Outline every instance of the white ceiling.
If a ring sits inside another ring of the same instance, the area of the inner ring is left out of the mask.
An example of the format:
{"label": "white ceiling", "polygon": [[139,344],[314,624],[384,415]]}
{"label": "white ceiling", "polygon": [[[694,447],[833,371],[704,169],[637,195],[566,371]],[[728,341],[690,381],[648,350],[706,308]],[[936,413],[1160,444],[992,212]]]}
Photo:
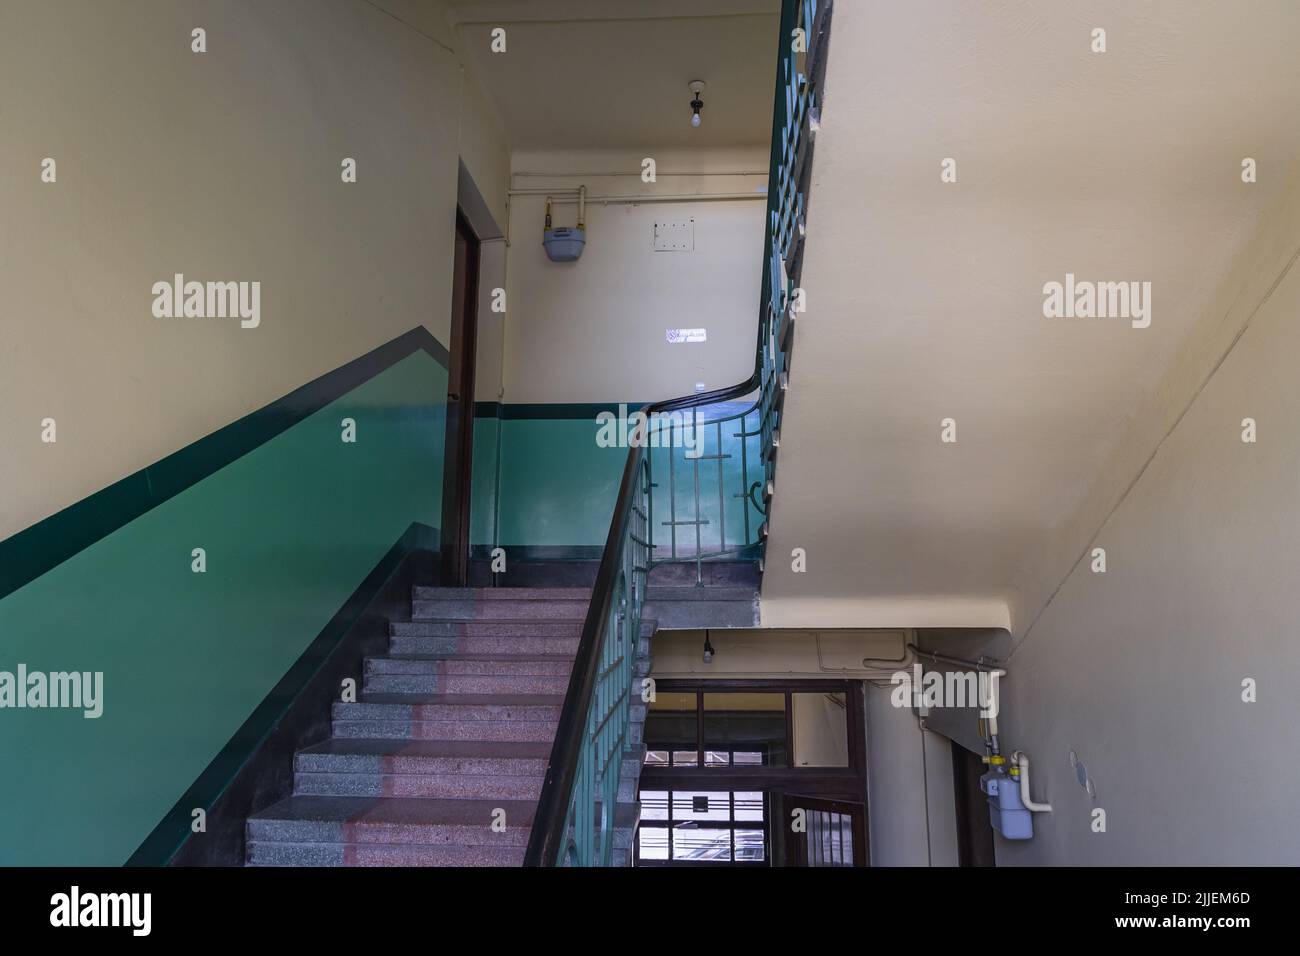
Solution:
{"label": "white ceiling", "polygon": [[[780,0],[526,0],[449,0],[450,16],[471,71],[493,101],[514,149],[541,150],[751,146],[769,140]],[[691,128],[688,83],[696,78],[707,82],[701,128]],[[507,52],[491,53],[490,36],[495,26],[506,28]]]}
{"label": "white ceiling", "polygon": [[[838,3],[835,10],[822,130],[818,137],[804,271],[809,310],[799,322],[778,474],[769,566],[764,587],[764,623],[796,626],[1007,626],[1013,581],[1049,535],[1074,513],[1144,396],[1151,392],[1269,206],[1293,186],[1300,145],[1300,4],[1202,2],[980,3]],[[1068,273],[1090,280],[1151,280],[1152,327],[1138,330],[1122,319],[1044,319],[1042,285]],[[792,574],[786,558],[794,546],[808,549],[808,574]],[[1258,160],[1259,183],[1244,186],[1238,173],[1246,155]],[[1089,52],[1090,31],[1099,26],[1108,30],[1108,53]],[[957,158],[958,184],[940,183],[940,162]],[[958,443],[940,443],[940,420],[957,419]]]}

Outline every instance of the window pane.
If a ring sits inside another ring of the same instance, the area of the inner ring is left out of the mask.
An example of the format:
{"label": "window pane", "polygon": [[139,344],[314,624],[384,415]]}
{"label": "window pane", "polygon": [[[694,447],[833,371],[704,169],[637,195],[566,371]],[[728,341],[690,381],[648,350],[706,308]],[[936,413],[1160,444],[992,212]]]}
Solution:
{"label": "window pane", "polygon": [[705,763],[706,767],[729,766],[729,756],[728,752],[722,751],[714,751],[710,750],[705,752]]}
{"label": "window pane", "polygon": [[763,760],[763,754],[758,752],[746,751],[737,751],[733,753],[733,766],[762,766]]}
{"label": "window pane", "polygon": [[764,794],[760,791],[738,791],[733,793],[734,809],[734,820],[741,822],[762,821],[764,817]]}
{"label": "window pane", "polygon": [[846,700],[843,692],[829,693],[792,693],[792,719],[794,742],[794,767],[845,767],[849,765]]}
{"label": "window pane", "polygon": [[735,861],[760,862],[766,860],[764,834],[763,830],[746,830],[736,829],[735,834]]}
{"label": "window pane", "polygon": [[655,750],[673,752],[673,766],[696,766],[698,759],[698,740],[696,707],[697,695],[693,692],[658,692],[655,699],[649,703],[644,731],[644,739],[648,747]]}
{"label": "window pane", "polygon": [[704,741],[706,750],[741,751],[758,755],[760,766],[787,766],[785,698],[784,693],[705,693],[704,698]]}
{"label": "window pane", "polygon": [[641,818],[647,820],[668,820],[668,791],[660,791],[642,790],[639,797],[641,805]]}
{"label": "window pane", "polygon": [[841,816],[841,837],[843,852],[842,866],[853,867],[854,861],[852,819],[849,815]]}
{"label": "window pane", "polygon": [[728,821],[730,817],[729,792],[672,791],[672,816],[674,820],[717,821]]}
{"label": "window pane", "polygon": [[668,860],[668,829],[642,826],[639,830],[639,858],[649,860]]}
{"label": "window pane", "polygon": [[673,830],[673,851],[672,856],[674,860],[731,861],[731,830],[697,828],[690,824],[680,824]]}
{"label": "window pane", "polygon": [[644,765],[657,767],[669,765],[669,755],[667,750],[647,750]]}

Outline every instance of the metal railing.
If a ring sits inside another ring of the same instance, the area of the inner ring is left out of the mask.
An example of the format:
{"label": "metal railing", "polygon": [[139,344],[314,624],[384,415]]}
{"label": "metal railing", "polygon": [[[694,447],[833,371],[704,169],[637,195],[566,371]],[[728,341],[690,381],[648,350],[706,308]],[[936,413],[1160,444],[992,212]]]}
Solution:
{"label": "metal railing", "polygon": [[714,559],[757,557],[760,529],[766,513],[766,504],[759,496],[766,476],[761,456],[762,418],[758,401],[692,407],[686,418],[660,422],[647,445],[647,462],[651,483],[650,510],[651,566],[692,561],[696,566],[696,584],[703,584],[703,563]]}
{"label": "metal railing", "polygon": [[[805,199],[811,152],[809,121],[824,64],[824,40],[829,27],[830,0],[784,0],[779,44],[765,242],[766,256],[754,371],[748,379],[732,387],[657,403],[644,410],[651,422],[689,410],[697,449],[701,434],[715,428],[717,456],[695,455],[692,467],[694,508],[687,519],[676,518],[676,450],[670,441],[667,457],[669,547],[660,561],[694,559],[698,572],[703,559],[727,552],[727,484],[722,435],[727,422],[739,422],[742,494],[740,547],[755,545],[760,562],[772,494],[794,319],[799,303],[794,295],[802,265]],[[525,855],[525,865],[607,866],[612,863],[616,827],[617,793],[623,757],[629,748],[628,731],[642,610],[653,552],[655,495],[664,482],[655,480],[646,443],[632,443],[629,451]],[[702,461],[715,462],[719,478],[718,545],[705,538],[699,479]],[[700,422],[701,408],[757,396],[742,412]],[[689,526],[695,547],[678,555],[677,529]],[[752,485],[748,457],[751,437],[758,457]],[[752,542],[749,523],[761,517]],[[795,40],[799,30],[805,39],[803,50]]]}

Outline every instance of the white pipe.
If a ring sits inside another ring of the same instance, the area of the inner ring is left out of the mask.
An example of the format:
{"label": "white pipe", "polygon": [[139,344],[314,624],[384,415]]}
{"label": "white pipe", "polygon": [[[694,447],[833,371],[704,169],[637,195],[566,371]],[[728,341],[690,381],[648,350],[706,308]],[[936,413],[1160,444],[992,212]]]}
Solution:
{"label": "white pipe", "polygon": [[[585,172],[575,173],[532,171],[513,171],[511,177],[536,178],[594,178],[639,177],[643,174],[641,170],[624,170],[609,172]],[[769,174],[767,170],[755,171],[667,171],[657,170],[656,175],[660,177],[666,176],[689,177],[713,177],[717,176],[732,177],[765,177]]]}
{"label": "white pipe", "polygon": [[[703,201],[724,201],[767,200],[767,192],[741,192],[736,193],[666,194],[629,195],[621,196],[587,196],[585,202],[604,204],[630,204]],[[578,203],[581,198],[577,190],[571,192],[541,189],[543,190],[508,190],[508,196],[525,195],[547,195],[555,205]]]}
{"label": "white pipe", "polygon": [[1049,812],[1053,809],[1050,803],[1037,803],[1032,800],[1030,793],[1029,770],[1029,758],[1021,751],[1016,751],[1012,753],[1012,758],[1019,770],[1019,781],[1021,801],[1025,808],[1033,812]]}
{"label": "white pipe", "polygon": [[986,700],[981,702],[981,707],[989,716],[985,719],[990,738],[996,738],[999,734],[997,716],[1000,710],[1000,702],[997,698],[997,693],[994,688],[993,678],[995,674],[998,680],[1007,675],[1006,671],[1001,669],[995,669],[987,672],[991,675],[987,683],[988,696]]}

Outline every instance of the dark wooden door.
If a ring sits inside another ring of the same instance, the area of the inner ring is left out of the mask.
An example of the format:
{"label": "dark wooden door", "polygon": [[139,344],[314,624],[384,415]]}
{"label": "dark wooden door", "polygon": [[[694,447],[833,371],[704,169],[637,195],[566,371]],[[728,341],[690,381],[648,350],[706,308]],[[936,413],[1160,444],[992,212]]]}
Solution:
{"label": "dark wooden door", "polygon": [[795,821],[794,811],[802,811],[802,830],[793,827],[786,841],[786,866],[814,867],[867,867],[866,818],[864,804],[797,795],[785,796],[786,820]]}
{"label": "dark wooden door", "polygon": [[987,768],[980,756],[952,742],[954,793],[959,866],[988,867],[995,866],[994,838],[988,810],[987,799],[980,789],[980,778]]}
{"label": "dark wooden door", "polygon": [[474,410],[474,388],[480,243],[464,216],[458,209],[454,250],[449,369],[441,540],[441,580],[447,586],[462,586],[467,583],[470,545],[470,504]]}

